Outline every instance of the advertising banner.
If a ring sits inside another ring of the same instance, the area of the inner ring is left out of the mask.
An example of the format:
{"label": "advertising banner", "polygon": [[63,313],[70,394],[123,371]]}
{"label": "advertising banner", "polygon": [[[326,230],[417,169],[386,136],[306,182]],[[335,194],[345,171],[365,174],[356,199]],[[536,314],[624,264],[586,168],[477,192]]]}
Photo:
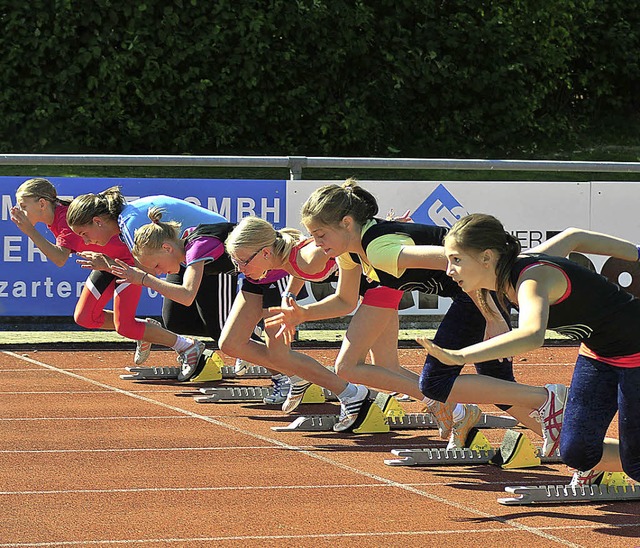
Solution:
{"label": "advertising banner", "polygon": [[[409,211],[414,222],[449,227],[456,221],[469,213],[480,212],[495,215],[520,241],[524,250],[533,247],[569,226],[589,228],[591,210],[590,183],[581,182],[439,181],[360,181],[360,185],[370,191],[376,198],[380,207],[379,216],[384,217],[392,210],[397,216]],[[288,189],[288,218],[293,226],[299,227],[300,211],[303,203],[315,189],[325,184],[337,184],[331,181],[290,181]],[[401,314],[442,314],[448,307],[450,300],[413,292],[412,296],[406,295],[401,304]],[[317,298],[328,291],[321,288],[309,288]]]}
{"label": "advertising banner", "polygon": [[[62,269],[51,263],[16,226],[11,220],[9,213],[15,202],[15,190],[27,177],[0,177],[1,205],[0,240],[2,244],[0,279],[0,314],[4,316],[71,316],[85,280],[89,272],[80,268],[72,255]],[[129,201],[144,196],[165,194],[186,200],[217,212],[234,222],[247,215],[258,215],[270,221],[277,227],[284,226],[286,215],[286,180],[205,180],[201,179],[121,178],[82,178],[50,177],[60,197],[70,198],[87,193],[96,193],[113,186],[119,186]],[[147,288],[143,295],[137,310],[139,315],[161,315],[161,297]],[[56,238],[40,223],[36,228],[53,242]]]}

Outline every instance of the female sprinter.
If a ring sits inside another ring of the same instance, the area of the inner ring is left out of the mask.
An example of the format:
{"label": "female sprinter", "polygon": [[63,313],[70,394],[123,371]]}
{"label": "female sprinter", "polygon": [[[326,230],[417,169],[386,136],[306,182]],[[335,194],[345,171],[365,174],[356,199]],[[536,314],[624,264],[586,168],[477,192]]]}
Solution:
{"label": "female sprinter", "polygon": [[[140,283],[144,280],[147,285],[167,298],[189,307],[202,284],[204,275],[228,271],[241,264],[239,259],[230,257],[225,251],[223,242],[232,231],[234,225],[227,223],[204,225],[189,229],[183,234],[176,222],[161,222],[162,210],[153,207],[148,213],[152,222],[135,231],[133,255],[145,269],[155,274],[175,273],[184,267],[183,283],[179,285],[166,282],[142,270],[121,263],[112,269],[116,275],[129,282]],[[346,430],[354,423],[369,391],[364,387],[357,387],[343,381],[314,360],[289,349],[280,341],[276,342],[273,351],[269,329],[267,333],[267,344],[250,338],[257,321],[255,312],[262,314],[262,294],[253,292],[245,298],[248,286],[255,286],[263,292],[266,284],[254,283],[246,279],[242,283],[242,290],[237,297],[220,339],[220,349],[226,353],[244,358],[273,370],[281,371],[292,375],[296,373],[333,391],[337,394],[341,402],[341,417],[334,429],[338,431]],[[281,269],[272,272],[268,283],[287,276],[287,272]],[[246,260],[246,264],[254,263],[258,253]],[[233,340],[242,340],[245,344],[233,345]],[[259,309],[254,309],[256,303],[260,305]],[[282,410],[292,411],[285,406]]]}
{"label": "female sprinter", "polygon": [[[127,203],[117,186],[97,194],[87,194],[76,197],[71,203],[67,212],[67,223],[87,244],[104,245],[114,237],[120,236],[128,248],[132,249],[135,230],[148,222],[147,212],[152,206],[163,208],[165,220],[174,220],[185,228],[204,223],[223,223],[227,220],[216,213],[179,199],[166,196],[150,196]],[[165,326],[173,331],[184,332],[198,336],[209,335],[216,339],[227,310],[223,304],[232,302],[236,289],[235,279],[221,279],[219,285],[214,277],[210,283],[202,286],[193,304],[188,308],[169,300],[164,300],[162,313]],[[189,373],[193,372],[205,347],[203,342],[147,324],[147,330],[152,332],[145,337],[149,341],[173,348],[178,354],[178,360],[182,366],[178,379],[187,381]],[[166,278],[168,282],[182,284],[184,269]],[[201,314],[207,318],[204,322],[199,319]],[[141,292],[141,287],[136,285],[137,290]],[[210,331],[203,329],[203,323]]]}
{"label": "female sprinter", "polygon": [[[340,269],[339,284],[335,295],[320,302],[301,307],[294,303],[273,318],[272,322],[284,321],[288,325],[342,314],[355,297],[359,277],[362,272],[387,287],[403,290],[418,290],[452,298],[452,302],[435,336],[436,343],[453,348],[460,348],[508,330],[506,320],[498,313],[492,314],[474,304],[475,294],[467,295],[445,274],[446,264],[442,244],[447,229],[428,225],[377,220],[378,206],[374,197],[350,178],[342,185],[327,185],[314,191],[302,208],[302,221],[318,246],[327,254],[336,258]],[[528,427],[543,435],[547,452],[553,452],[557,436],[556,409],[562,407],[566,390],[561,384],[545,387],[524,387],[515,383],[510,359],[501,360],[492,359],[476,363],[478,381],[504,385],[511,395],[522,389],[530,398],[494,401]],[[452,389],[459,382],[461,367],[453,369],[429,355],[419,380],[420,391],[429,399],[441,402],[475,402],[474,399],[461,399]],[[370,345],[369,331],[376,328],[369,321],[356,323],[339,358],[338,368],[364,369],[366,350]],[[477,424],[482,416],[478,407],[455,409],[448,448],[463,447],[470,429]],[[542,420],[542,429],[536,422]],[[533,409],[534,417],[528,415]]]}
{"label": "female sprinter", "polygon": [[[481,291],[481,304],[485,304],[487,291],[496,291],[502,304],[513,303],[519,311],[519,326],[511,332],[471,346],[450,350],[425,339],[418,340],[429,352],[443,363],[457,365],[522,353],[542,346],[546,329],[552,329],[581,342],[565,409],[560,441],[560,452],[564,463],[577,470],[572,481],[574,485],[597,483],[604,471],[623,471],[636,480],[640,480],[640,424],[637,420],[640,409],[640,300],[600,275],[566,259],[538,254],[520,254],[519,241],[506,231],[500,221],[490,215],[474,214],[457,221],[445,238],[444,247],[448,263],[447,274],[466,292]],[[627,241],[592,233],[590,249],[632,262],[639,259],[639,248]],[[452,396],[473,401],[509,401],[501,392],[469,382],[452,390]],[[619,413],[619,441],[604,438],[615,413]]]}
{"label": "female sprinter", "polygon": [[[368,283],[363,275],[357,279],[358,287],[352,294],[354,298],[348,305],[351,311],[357,307],[360,294],[364,295],[362,301],[350,323],[342,347],[341,356],[350,345],[352,334],[357,326],[368,323],[369,330],[362,334],[371,345],[363,350],[366,355],[370,351],[373,364],[381,364],[383,368],[369,366],[350,369],[342,367],[343,362],[338,360],[338,375],[351,382],[369,385],[385,390],[405,393],[419,400],[424,399],[418,388],[418,375],[400,366],[397,351],[398,329],[398,307],[403,291],[381,286],[377,283]],[[304,281],[317,282],[325,281],[337,271],[336,261],[316,245],[311,238],[307,238],[295,229],[275,230],[271,224],[257,217],[245,217],[231,233],[226,243],[227,249],[234,255],[250,255],[257,250],[261,250],[252,261],[240,268],[249,280],[259,279],[268,272],[283,270],[292,275],[290,285],[283,301],[294,299]],[[297,406],[309,384],[308,380],[299,379],[291,385],[285,407],[291,410]],[[432,407],[444,437],[448,437],[451,429],[451,410],[446,408],[438,401]],[[284,342],[290,344],[294,331],[283,331]],[[286,239],[288,245],[278,245]]]}
{"label": "female sprinter", "polygon": [[[140,350],[141,342],[154,336],[150,333],[160,329],[135,318],[135,314],[141,291],[139,287],[128,284],[117,286],[109,268],[115,258],[129,264],[134,264],[132,254],[116,234],[100,246],[88,244],[70,229],[65,218],[70,202],[59,198],[53,184],[45,178],[34,178],[26,181],[19,186],[16,192],[16,206],[10,210],[10,218],[24,234],[29,237],[45,256],[57,266],[62,267],[67,261],[71,253],[76,253],[94,269],[88,277],[74,311],[74,320],[80,326],[92,329],[116,330],[120,335],[138,341],[135,359],[136,364],[142,363],[146,357]],[[45,223],[56,238],[55,243],[48,241],[34,226],[40,222]],[[113,311],[103,308],[113,298]]]}

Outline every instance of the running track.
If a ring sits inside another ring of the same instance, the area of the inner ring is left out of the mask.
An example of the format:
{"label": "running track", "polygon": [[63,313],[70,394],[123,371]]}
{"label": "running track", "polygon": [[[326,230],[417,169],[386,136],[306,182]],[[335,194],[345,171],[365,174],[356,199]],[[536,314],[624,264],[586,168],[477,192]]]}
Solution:
{"label": "running track", "polygon": [[[270,427],[286,425],[295,418],[263,404],[197,404],[192,397],[199,385],[170,382],[131,382],[118,377],[131,362],[131,351],[62,351],[0,352],[0,359],[0,547],[53,546],[248,546],[285,547],[436,546],[619,547],[640,546],[640,502],[518,507],[501,506],[495,500],[504,495],[504,486],[566,483],[569,474],[564,464],[510,472],[493,466],[417,468],[385,466],[392,448],[444,447],[435,430],[394,431],[375,435],[275,432]],[[532,384],[569,381],[577,348],[552,347],[515,358],[517,379]],[[400,350],[403,363],[417,371],[421,370],[422,351]],[[337,403],[301,406],[299,414],[337,413]],[[173,352],[153,352],[152,365],[175,365]],[[333,361],[336,350],[306,350],[328,366]],[[266,385],[265,379],[219,381],[208,385]],[[497,444],[504,432],[490,429],[484,433]],[[417,402],[402,405],[409,413],[420,410]],[[495,407],[483,406],[486,412],[499,413]]]}

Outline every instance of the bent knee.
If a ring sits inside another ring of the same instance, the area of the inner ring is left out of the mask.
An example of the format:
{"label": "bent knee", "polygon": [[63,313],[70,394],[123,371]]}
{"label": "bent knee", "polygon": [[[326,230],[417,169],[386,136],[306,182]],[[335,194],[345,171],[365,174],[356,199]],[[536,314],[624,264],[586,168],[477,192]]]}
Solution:
{"label": "bent knee", "polygon": [[591,470],[597,466],[602,457],[602,447],[598,448],[588,448],[582,443],[578,443],[571,440],[563,439],[561,434],[560,449],[560,454],[563,462],[571,468],[583,471]]}
{"label": "bent knee", "polygon": [[104,322],[104,314],[96,317],[89,311],[83,310],[75,310],[74,313],[74,320],[76,324],[82,327],[90,329],[97,329],[101,327]]}

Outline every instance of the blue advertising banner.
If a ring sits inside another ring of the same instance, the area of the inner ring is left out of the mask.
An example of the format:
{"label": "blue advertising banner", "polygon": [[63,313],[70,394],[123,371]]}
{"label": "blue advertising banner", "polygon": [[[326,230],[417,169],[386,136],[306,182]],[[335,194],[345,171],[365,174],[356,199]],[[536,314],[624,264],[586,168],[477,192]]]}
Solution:
{"label": "blue advertising banner", "polygon": [[[0,279],[0,314],[4,316],[72,316],[76,303],[89,272],[77,265],[73,257],[60,269],[51,263],[15,225],[10,218],[10,208],[15,205],[15,190],[27,177],[6,177],[0,177],[0,189],[2,194],[0,232],[2,247]],[[99,192],[113,186],[119,186],[129,201],[146,196],[164,194],[186,200],[216,212],[233,222],[249,215],[258,215],[280,228],[286,225],[286,180],[237,180],[137,178],[79,178],[49,177],[61,197],[70,199],[82,194]],[[161,315],[161,296],[147,289],[143,294],[137,311],[138,315]],[[56,240],[45,225],[39,224],[36,228],[51,241]]]}

